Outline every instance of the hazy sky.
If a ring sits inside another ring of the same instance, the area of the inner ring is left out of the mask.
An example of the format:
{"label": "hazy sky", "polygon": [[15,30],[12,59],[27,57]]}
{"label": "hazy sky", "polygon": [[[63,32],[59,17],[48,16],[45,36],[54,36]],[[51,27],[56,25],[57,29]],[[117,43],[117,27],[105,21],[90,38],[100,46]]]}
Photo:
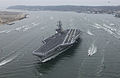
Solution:
{"label": "hazy sky", "polygon": [[3,6],[18,5],[94,5],[92,6],[98,5],[96,6],[105,5],[120,5],[120,0],[0,0],[0,5]]}

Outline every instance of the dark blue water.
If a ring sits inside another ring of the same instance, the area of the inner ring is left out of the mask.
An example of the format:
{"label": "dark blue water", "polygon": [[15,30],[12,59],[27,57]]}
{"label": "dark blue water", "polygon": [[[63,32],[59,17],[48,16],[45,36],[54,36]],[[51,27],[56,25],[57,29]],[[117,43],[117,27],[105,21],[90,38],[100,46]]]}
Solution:
{"label": "dark blue water", "polygon": [[[14,25],[1,25],[0,28],[0,78],[119,78],[120,76],[120,46],[120,19],[107,14],[85,14],[70,12],[49,12],[51,11],[42,12],[36,11],[38,12],[26,12],[30,14],[29,18],[24,19],[19,21],[16,21]],[[80,40],[78,44],[74,45],[72,48],[61,54],[54,59],[49,61],[49,62],[41,64],[39,61],[39,58],[33,55],[32,52],[38,48],[42,45],[43,45],[41,41],[55,33],[56,25],[57,20],[61,20],[63,24],[63,29],[72,28],[80,29],[83,33]]]}

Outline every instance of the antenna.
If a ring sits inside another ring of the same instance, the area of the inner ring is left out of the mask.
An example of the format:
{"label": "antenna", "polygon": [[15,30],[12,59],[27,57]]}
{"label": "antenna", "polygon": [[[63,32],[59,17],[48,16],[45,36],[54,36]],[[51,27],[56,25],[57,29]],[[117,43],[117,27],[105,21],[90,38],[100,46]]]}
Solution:
{"label": "antenna", "polygon": [[57,22],[58,29],[61,29],[62,27],[62,22],[60,21]]}

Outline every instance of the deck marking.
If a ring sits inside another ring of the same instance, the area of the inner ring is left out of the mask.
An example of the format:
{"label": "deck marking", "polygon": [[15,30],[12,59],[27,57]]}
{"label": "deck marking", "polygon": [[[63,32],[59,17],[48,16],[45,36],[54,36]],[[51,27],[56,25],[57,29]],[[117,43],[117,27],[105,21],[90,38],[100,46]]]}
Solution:
{"label": "deck marking", "polygon": [[69,33],[70,33],[72,29],[70,29],[67,34],[62,44],[64,44],[67,38]]}
{"label": "deck marking", "polygon": [[68,41],[72,42],[70,41],[72,36],[74,32],[74,29],[73,29],[70,34],[68,40],[67,44],[68,43],[70,42]]}
{"label": "deck marking", "polygon": [[71,42],[72,42],[74,37],[75,37],[76,32],[76,28],[72,37]]}

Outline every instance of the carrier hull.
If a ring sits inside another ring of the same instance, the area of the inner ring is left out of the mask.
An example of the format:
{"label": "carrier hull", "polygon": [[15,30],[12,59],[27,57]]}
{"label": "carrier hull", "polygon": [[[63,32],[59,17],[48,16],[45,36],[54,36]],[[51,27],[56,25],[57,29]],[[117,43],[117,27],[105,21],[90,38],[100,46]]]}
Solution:
{"label": "carrier hull", "polygon": [[44,44],[44,45],[37,49],[38,50],[33,51],[33,54],[39,57],[41,62],[45,62],[54,58],[63,52],[64,52],[71,47],[72,47],[72,45],[76,43],[76,41],[80,38],[81,32],[79,29],[68,29],[63,31],[62,27],[61,29],[61,24],[57,26],[60,26],[59,29],[55,30],[57,31],[57,33],[46,39],[42,41]]}
{"label": "carrier hull", "polygon": [[79,40],[79,37],[77,37],[75,42],[70,44],[65,45],[61,45],[59,46],[55,49],[54,49],[48,53],[48,54],[44,56],[40,56],[39,54],[34,54],[37,56],[38,56],[40,61],[42,62],[46,62],[54,58],[60,54],[71,48],[73,45],[77,43],[77,40]]}

